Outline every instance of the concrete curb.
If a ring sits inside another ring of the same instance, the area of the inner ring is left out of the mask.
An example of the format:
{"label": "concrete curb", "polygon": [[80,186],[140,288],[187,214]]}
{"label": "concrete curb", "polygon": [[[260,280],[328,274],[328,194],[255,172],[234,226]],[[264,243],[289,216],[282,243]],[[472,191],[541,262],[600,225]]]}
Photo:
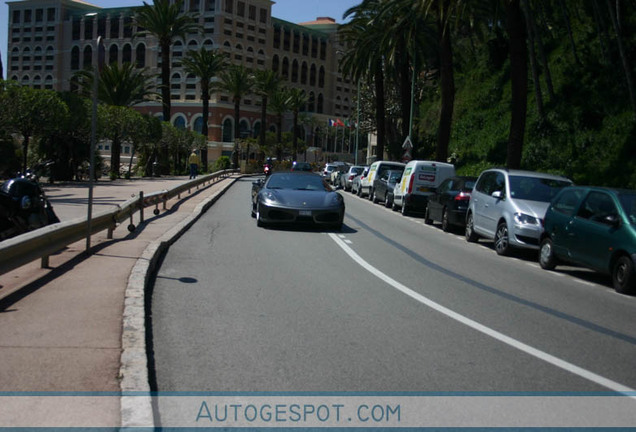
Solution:
{"label": "concrete curb", "polygon": [[149,382],[146,340],[146,317],[145,312],[146,292],[159,259],[164,252],[206,212],[240,177],[235,177],[223,188],[199,204],[191,214],[148,246],[134,266],[129,277],[125,295],[125,300],[123,317],[122,346],[121,362],[119,375],[120,379],[120,388],[122,393],[120,407],[122,428],[133,428],[137,427],[154,428],[154,418],[151,393]]}

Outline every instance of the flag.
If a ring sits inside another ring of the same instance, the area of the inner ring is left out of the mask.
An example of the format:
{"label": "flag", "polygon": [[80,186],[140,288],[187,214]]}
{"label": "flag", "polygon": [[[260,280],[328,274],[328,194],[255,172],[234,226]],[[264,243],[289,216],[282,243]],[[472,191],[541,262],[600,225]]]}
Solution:
{"label": "flag", "polygon": [[336,122],[332,119],[329,119],[328,121],[328,125],[331,127],[335,127],[336,126]]}
{"label": "flag", "polygon": [[343,127],[345,126],[341,119],[337,118],[339,119],[336,119],[335,124],[336,127]]}

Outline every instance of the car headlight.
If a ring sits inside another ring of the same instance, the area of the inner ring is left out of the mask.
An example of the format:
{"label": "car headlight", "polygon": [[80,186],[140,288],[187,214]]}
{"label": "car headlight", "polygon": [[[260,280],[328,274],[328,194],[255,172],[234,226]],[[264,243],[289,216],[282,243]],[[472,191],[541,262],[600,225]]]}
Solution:
{"label": "car headlight", "polygon": [[339,193],[335,193],[332,197],[331,201],[331,205],[339,205],[343,202],[343,198],[342,197]]}
{"label": "car headlight", "polygon": [[516,223],[518,224],[527,225],[533,225],[540,226],[540,220],[537,218],[528,214],[520,213],[519,212],[514,214],[514,218]]}
{"label": "car headlight", "polygon": [[267,191],[269,192],[263,192],[263,197],[265,201],[273,202],[276,201],[276,195],[272,192]]}

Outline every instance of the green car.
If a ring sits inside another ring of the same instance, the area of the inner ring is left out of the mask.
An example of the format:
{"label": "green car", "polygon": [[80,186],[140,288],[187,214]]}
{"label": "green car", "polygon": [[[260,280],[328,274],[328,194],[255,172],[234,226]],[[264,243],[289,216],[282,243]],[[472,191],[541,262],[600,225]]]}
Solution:
{"label": "green car", "polygon": [[597,271],[611,275],[614,287],[617,292],[627,294],[636,294],[636,191],[593,187],[566,187],[554,198],[546,213],[544,224],[544,232],[540,243],[539,262],[543,269],[553,270],[559,262],[567,262],[593,269]]}

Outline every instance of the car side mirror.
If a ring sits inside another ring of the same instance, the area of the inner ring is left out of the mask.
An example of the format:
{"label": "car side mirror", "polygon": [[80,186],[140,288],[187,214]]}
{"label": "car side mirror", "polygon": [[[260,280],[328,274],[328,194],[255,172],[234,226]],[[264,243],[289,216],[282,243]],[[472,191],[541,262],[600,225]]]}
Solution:
{"label": "car side mirror", "polygon": [[263,185],[263,181],[264,180],[261,179],[257,180],[251,183],[255,186],[261,187]]}
{"label": "car side mirror", "polygon": [[504,198],[504,195],[502,191],[496,191],[491,194],[491,196],[494,198],[500,200]]}
{"label": "car side mirror", "polygon": [[604,223],[613,227],[618,227],[620,224],[620,219],[617,214],[611,214],[606,216],[603,220]]}

